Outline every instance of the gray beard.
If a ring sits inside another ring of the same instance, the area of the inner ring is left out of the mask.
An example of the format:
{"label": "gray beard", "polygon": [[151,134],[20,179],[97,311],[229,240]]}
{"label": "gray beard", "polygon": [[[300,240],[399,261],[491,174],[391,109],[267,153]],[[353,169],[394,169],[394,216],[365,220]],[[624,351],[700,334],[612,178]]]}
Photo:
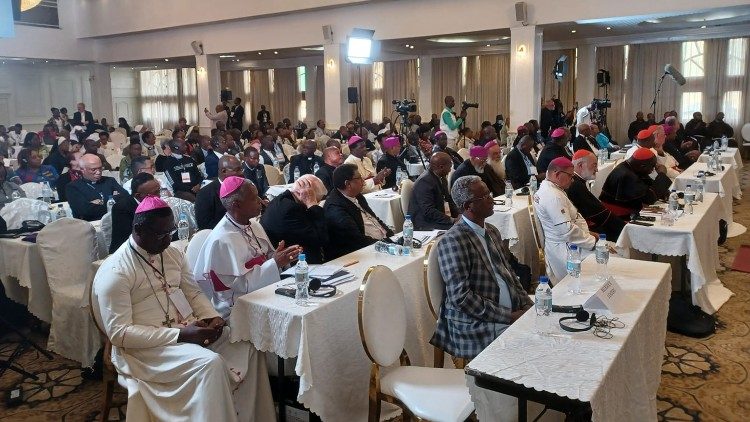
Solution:
{"label": "gray beard", "polygon": [[503,173],[504,170],[502,161],[500,160],[496,161],[492,160],[488,160],[488,163],[495,172],[495,173],[499,175]]}
{"label": "gray beard", "polygon": [[484,173],[484,167],[478,167],[475,165],[474,164],[474,168],[477,173],[482,174]]}

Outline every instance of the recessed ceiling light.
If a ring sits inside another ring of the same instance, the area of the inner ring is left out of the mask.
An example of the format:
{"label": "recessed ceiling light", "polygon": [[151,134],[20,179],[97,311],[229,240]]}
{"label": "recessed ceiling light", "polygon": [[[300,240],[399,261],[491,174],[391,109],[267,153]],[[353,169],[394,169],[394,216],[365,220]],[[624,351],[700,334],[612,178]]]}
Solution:
{"label": "recessed ceiling light", "polygon": [[486,44],[486,47],[490,47],[492,45],[490,44]]}
{"label": "recessed ceiling light", "polygon": [[278,51],[274,51],[274,54],[277,55],[278,55]]}
{"label": "recessed ceiling light", "polygon": [[414,46],[412,45],[411,44],[410,49],[414,49]]}
{"label": "recessed ceiling light", "polygon": [[49,63],[49,60],[45,60],[45,63]]}
{"label": "recessed ceiling light", "polygon": [[502,40],[506,40],[510,38],[509,36],[504,36],[503,35]]}
{"label": "recessed ceiling light", "polygon": [[703,25],[699,28],[704,29],[708,27],[705,25]]}
{"label": "recessed ceiling light", "polygon": [[258,55],[262,55],[262,52],[258,52]]}
{"label": "recessed ceiling light", "polygon": [[472,37],[468,36],[466,37],[446,37],[428,38],[427,40],[431,42],[439,43],[458,44],[462,44],[482,42],[484,43],[499,40],[495,37],[478,36]]}
{"label": "recessed ceiling light", "polygon": [[606,29],[607,30],[611,30],[611,27],[607,26]]}
{"label": "recessed ceiling light", "polygon": [[317,46],[319,47],[304,47],[300,48],[303,50],[310,51],[322,51],[325,49],[321,46]]}
{"label": "recessed ceiling light", "polygon": [[116,69],[116,66],[111,67],[114,69]]}
{"label": "recessed ceiling light", "polygon": [[233,58],[237,56],[230,54],[223,54],[225,55],[221,55],[218,57],[223,58]]}
{"label": "recessed ceiling light", "polygon": [[578,32],[574,29],[575,30],[571,30],[571,33],[575,33]]}
{"label": "recessed ceiling light", "polygon": [[167,58],[164,59],[165,62],[169,62],[169,59]]}
{"label": "recessed ceiling light", "polygon": [[131,70],[134,70],[133,66],[132,68],[131,66]]}

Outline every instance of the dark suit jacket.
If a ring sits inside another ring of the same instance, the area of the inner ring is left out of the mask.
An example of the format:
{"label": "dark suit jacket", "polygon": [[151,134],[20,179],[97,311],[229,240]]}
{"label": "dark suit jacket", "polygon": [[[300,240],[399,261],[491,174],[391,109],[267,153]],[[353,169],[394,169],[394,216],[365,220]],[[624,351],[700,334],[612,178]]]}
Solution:
{"label": "dark suit jacket", "polygon": [[546,144],[538,156],[537,164],[536,164],[539,174],[545,174],[550,162],[556,158],[561,157],[565,157],[569,159],[572,159],[564,147],[551,142]]}
{"label": "dark suit jacket", "polygon": [[[111,195],[116,201],[122,196],[128,196],[128,193],[113,178],[104,176],[96,184],[82,178],[70,183],[66,186],[66,196],[74,218],[90,221],[95,221],[101,219],[107,211],[106,203]],[[91,201],[102,199],[102,205],[92,204]]]}
{"label": "dark suit jacket", "polygon": [[315,176],[321,180],[329,193],[333,188],[334,190],[332,177],[334,169],[336,168],[323,162]]}
{"label": "dark suit jacket", "polygon": [[489,189],[493,196],[493,197],[501,195],[505,192],[504,182],[494,172],[491,166],[485,166],[484,173],[480,174],[478,173],[469,159],[467,159],[452,174],[450,182],[451,188],[457,179],[464,176],[479,176]]}
{"label": "dark suit jacket", "polygon": [[453,224],[453,220],[445,214],[444,202],[448,201],[452,217],[457,217],[459,213],[457,207],[451,198],[447,183],[443,184],[439,177],[429,170],[427,170],[416,180],[409,203],[408,211],[413,221],[415,230],[428,230],[439,229],[448,230]]}
{"label": "dark suit jacket", "polygon": [[[81,113],[77,111],[74,113],[72,121],[73,125],[79,125],[89,127],[94,125],[94,121],[93,114],[89,111],[85,109],[85,115],[81,117]],[[83,124],[83,120],[87,121],[86,125]]]}
{"label": "dark suit jacket", "polygon": [[296,201],[291,191],[287,190],[272,200],[261,217],[261,224],[275,247],[283,240],[286,246],[299,245],[303,248],[308,264],[319,264],[325,262],[324,250],[329,242],[329,235],[323,208],[317,205],[308,208]]}
{"label": "dark suit jacket", "polygon": [[616,241],[625,225],[625,221],[615,215],[600,202],[589,190],[584,180],[575,173],[572,182],[566,191],[569,199],[578,210],[581,215],[585,218],[590,230],[594,232],[606,234],[609,241]]}
{"label": "dark suit jacket", "polygon": [[[326,199],[324,209],[330,239],[336,239],[329,243],[325,251],[326,259],[330,260],[363,248],[376,242],[378,240],[365,235],[363,218],[359,208],[355,205],[338,190],[333,188]],[[387,236],[392,236],[393,232],[377,217],[367,203],[365,197],[360,194],[356,199],[362,209],[369,214],[375,217],[380,224],[385,230]]]}
{"label": "dark suit jacket", "polygon": [[243,173],[244,177],[252,182],[256,187],[258,189],[259,195],[262,199],[266,199],[266,193],[269,187],[268,180],[263,165],[259,164],[256,168],[251,170],[246,163],[243,162]]}
{"label": "dark suit jacket", "polygon": [[672,183],[668,176],[660,173],[654,181],[647,175],[640,176],[632,170],[627,160],[616,166],[605,180],[600,197],[601,202],[620,217],[627,217],[630,213],[639,211],[645,206],[650,205],[661,199],[665,199],[669,192],[669,187]]}
{"label": "dark suit jacket", "polygon": [[[441,348],[456,357],[473,358],[493,341],[511,322],[510,313],[532,303],[522,286],[518,273],[529,273],[528,267],[519,264],[508,248],[507,242],[503,241],[499,232],[494,226],[485,223],[485,230],[491,241],[487,244],[490,256],[488,256],[476,234],[466,222],[460,220],[442,237],[437,246],[439,268],[445,283],[445,293],[440,309],[436,330],[430,343]],[[512,308],[501,307],[499,303],[501,288],[493,276],[495,272],[507,284]]]}
{"label": "dark suit jacket", "polygon": [[528,184],[530,177],[528,173],[528,169],[522,155],[526,155],[526,157],[532,165],[536,166],[536,162],[530,153],[524,154],[517,148],[515,146],[505,159],[505,164],[506,178],[510,180],[514,189],[518,189]]}
{"label": "dark suit jacket", "polygon": [[403,159],[397,156],[393,157],[386,153],[378,161],[376,165],[376,171],[379,172],[385,168],[389,168],[391,172],[384,180],[382,187],[384,189],[393,188],[396,184],[397,169],[400,167],[404,174],[407,175],[408,171],[403,161]]}
{"label": "dark suit jacket", "polygon": [[288,183],[294,182],[294,170],[297,168],[300,172],[300,176],[308,174],[314,174],[314,170],[315,164],[318,164],[319,169],[324,164],[323,159],[315,154],[311,157],[306,157],[301,154],[298,154],[291,157],[289,172],[289,178]]}
{"label": "dark suit jacket", "polygon": [[[198,146],[199,147],[196,147],[191,155],[191,156],[196,163],[196,164],[200,165],[201,164],[205,161],[205,155],[202,149]],[[210,154],[211,150],[209,150]]]}
{"label": "dark suit jacket", "polygon": [[118,199],[112,209],[112,227],[111,242],[109,248],[109,254],[114,253],[122,244],[126,242],[132,232],[132,228],[134,216],[137,206],[136,200],[129,194]]}
{"label": "dark suit jacket", "polygon": [[196,196],[195,207],[195,214],[198,227],[199,230],[206,229],[213,229],[224,216],[226,214],[226,210],[222,204],[219,197],[219,190],[221,186],[221,182],[217,179],[199,190]]}
{"label": "dark suit jacket", "polygon": [[216,178],[218,175],[219,158],[214,152],[210,152],[205,158],[204,165],[205,163],[205,171],[208,179]]}
{"label": "dark suit jacket", "polygon": [[[579,135],[574,139],[573,144],[573,151],[575,152],[581,149],[583,149],[593,153],[594,151],[583,136]],[[596,143],[595,140],[594,143]]]}

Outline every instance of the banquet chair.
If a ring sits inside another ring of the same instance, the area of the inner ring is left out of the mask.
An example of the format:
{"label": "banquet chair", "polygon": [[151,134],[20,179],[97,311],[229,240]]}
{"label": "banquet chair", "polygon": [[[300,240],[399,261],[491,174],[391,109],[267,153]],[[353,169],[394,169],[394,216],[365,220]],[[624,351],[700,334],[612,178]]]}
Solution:
{"label": "banquet chair", "polygon": [[107,212],[101,219],[101,229],[104,241],[104,245],[100,245],[100,251],[102,247],[108,252],[101,257],[107,257],[108,253],[111,242],[112,228],[112,217],[111,212]]}
{"label": "banquet chair", "polygon": [[21,228],[23,220],[38,220],[39,212],[49,208],[48,204],[38,199],[24,198],[19,198],[5,205],[4,207],[0,208],[0,216],[5,220],[8,229],[16,229]]}
{"label": "banquet chair", "polygon": [[[376,422],[380,420],[381,400],[397,405],[403,410],[405,420],[411,419],[412,414],[421,420],[440,421],[463,421],[471,415],[474,410],[463,370],[459,369],[416,367],[411,366],[405,348],[407,317],[403,291],[393,272],[385,266],[379,265],[368,268],[360,287],[358,299],[358,324],[361,342],[367,356],[371,361],[368,422]],[[389,371],[381,376],[380,372],[382,367],[389,367]]]}
{"label": "banquet chair", "polygon": [[121,153],[115,153],[107,156],[105,158],[113,170],[115,170],[119,169],[123,156]]}
{"label": "banquet chair", "polygon": [[42,195],[42,183],[31,182],[27,183],[24,183],[19,186],[24,192],[27,198],[40,198]]}
{"label": "banquet chair", "polygon": [[195,215],[195,203],[176,197],[170,196],[170,197],[161,198],[169,205],[172,210],[175,221],[177,223],[182,209],[184,209],[186,213],[191,233],[195,233],[198,227]]}
{"label": "banquet chair", "polygon": [[536,214],[531,195],[528,195],[528,209],[530,218],[534,241],[537,249],[539,262],[539,276],[547,274],[545,253],[544,252],[544,235],[542,227],[537,215]]}
{"label": "banquet chair", "polygon": [[348,145],[346,144],[342,144],[341,149],[343,156],[346,157],[349,155],[350,155],[350,149]]}
{"label": "banquet chair", "polygon": [[283,167],[282,171],[285,183],[291,183],[290,177],[291,179],[290,170],[290,163],[288,163]]}
{"label": "banquet chair", "polygon": [[404,179],[401,183],[400,190],[401,197],[400,199],[400,203],[403,214],[405,217],[409,212],[409,205],[410,199],[412,195],[413,190],[414,182],[408,179]]}
{"label": "banquet chair", "polygon": [[[126,146],[127,142],[127,136],[123,133],[119,131],[115,130],[115,132],[110,133],[110,140],[116,147],[118,151],[122,151],[122,149]],[[123,132],[124,132],[124,129],[120,128]]]}
{"label": "banquet chair", "polygon": [[277,168],[270,165],[264,164],[265,173],[268,180],[269,185],[281,185],[285,184],[284,178],[281,172]]}
{"label": "banquet chair", "polygon": [[115,133],[119,133],[126,136],[127,138],[128,134],[125,128],[117,127],[119,128],[115,128]]}
{"label": "banquet chair", "polygon": [[[194,234],[188,244],[185,254],[185,260],[191,273],[194,265],[197,261],[202,248],[211,231],[210,229],[203,229]],[[193,274],[193,279],[201,288],[208,297],[213,296],[213,291],[206,288],[209,288],[202,283],[198,283],[199,279],[203,275],[197,274]]]}
{"label": "banquet chair", "polygon": [[458,156],[459,155],[465,160],[470,158],[469,150],[466,148],[460,148],[457,152]]}
{"label": "banquet chair", "polygon": [[118,379],[118,373],[111,360],[111,353],[112,345],[104,330],[101,316],[98,305],[98,301],[94,300],[93,287],[93,281],[94,277],[91,277],[91,282],[89,288],[88,302],[91,318],[98,331],[100,336],[104,339],[102,358],[102,375],[103,391],[99,419],[100,422],[107,422],[109,419],[109,414],[111,407],[115,383]]}
{"label": "banquet chair", "polygon": [[298,154],[298,150],[296,149],[292,146],[288,144],[284,143],[283,145],[282,143],[282,149],[284,153],[287,157],[291,159],[291,157]]}
{"label": "banquet chair", "polygon": [[52,318],[47,349],[67,358],[81,363],[82,367],[89,367],[93,365],[95,356],[101,344],[99,334],[82,302],[88,281],[93,277],[91,263],[97,259],[95,248],[95,230],[89,222],[71,218],[62,218],[47,225],[38,234],[37,243],[44,265],[52,299]]}

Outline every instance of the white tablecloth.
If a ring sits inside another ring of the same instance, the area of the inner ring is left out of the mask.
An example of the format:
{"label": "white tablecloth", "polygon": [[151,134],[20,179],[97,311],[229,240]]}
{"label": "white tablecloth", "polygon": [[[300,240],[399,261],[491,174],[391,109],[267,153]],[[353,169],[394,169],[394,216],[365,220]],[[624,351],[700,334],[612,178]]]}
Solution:
{"label": "white tablecloth", "polygon": [[[494,214],[484,221],[496,227],[500,232],[503,239],[508,241],[510,250],[520,263],[530,266],[532,269],[532,273],[536,274],[536,270],[539,266],[538,254],[534,240],[531,224],[530,215],[528,211],[528,196],[514,196],[513,201],[512,209],[505,205],[494,205]],[[495,200],[505,200],[505,196],[498,196]]]}
{"label": "white tablecloth", "polygon": [[718,245],[718,221],[721,215],[720,199],[716,193],[705,193],[704,202],[695,205],[693,214],[684,214],[670,227],[662,226],[658,220],[652,227],[629,224],[625,226],[616,244],[619,253],[627,257],[631,248],[650,254],[669,256],[680,256],[687,255],[687,267],[690,272],[692,297],[693,303],[709,314],[715,313],[729,298],[733,293],[723,285],[715,272],[719,262]]}
{"label": "white tablecloth", "polygon": [[[741,191],[738,178],[735,171],[729,166],[725,166],[725,169],[717,172],[715,176],[710,176],[706,177],[705,191],[719,194],[721,205],[721,212],[722,218],[730,224],[733,222],[733,198],[741,199]],[[708,171],[707,163],[695,163],[675,178],[672,188],[679,190],[684,190],[689,183],[695,188],[697,181],[697,175],[698,171]]]}
{"label": "white tablecloth", "polygon": [[428,343],[434,331],[436,323],[428,309],[423,284],[423,250],[416,250],[412,257],[397,257],[373,252],[375,247],[371,246],[332,261],[333,265],[343,265],[358,259],[359,263],[346,268],[357,276],[357,280],[338,286],[339,292],[335,298],[311,298],[317,306],[303,307],[295,305],[293,299],[273,294],[278,285],[272,285],[243,296],[235,304],[231,315],[232,341],[249,340],[261,351],[272,352],[284,358],[297,357],[295,371],[300,377],[298,400],[326,421],[366,421],[370,362],[361,345],[357,322],[357,304],[358,290],[366,270],[373,265],[385,265],[393,270],[403,289],[407,306],[407,324],[406,349],[413,365],[432,366],[434,349]]}
{"label": "white tablecloth", "polygon": [[[575,333],[564,332],[558,326],[552,336],[537,334],[535,328],[536,315],[533,310],[525,314],[467,365],[467,373],[479,373],[506,380],[540,391],[544,391],[591,404],[594,421],[651,421],[657,418],[656,395],[660,380],[670,289],[671,270],[668,264],[640,261],[633,265],[633,261],[612,257],[609,262],[609,270],[628,297],[627,312],[615,315],[626,325],[624,329],[612,329],[612,339],[599,339],[590,331]],[[516,420],[515,400],[502,399],[497,393],[476,387],[473,376],[467,375],[470,390],[480,421]],[[570,278],[566,277],[553,290],[553,304],[583,304],[588,295],[573,296],[566,292]],[[591,292],[599,285],[590,279],[595,271],[596,262],[591,255],[583,263],[583,288]],[[555,323],[561,314],[553,314]]]}
{"label": "white tablecloth", "polygon": [[626,155],[626,149],[621,149],[620,151],[612,152],[610,155],[610,160],[617,160],[624,159]]}
{"label": "white tablecloth", "polygon": [[[741,153],[739,149],[740,148],[728,147],[726,151],[721,152],[721,161],[725,164],[734,166],[735,171],[739,177],[740,172],[744,165],[742,160]],[[703,163],[708,163],[709,156],[705,154],[701,154],[699,157],[698,162]]]}
{"label": "white tablecloth", "polygon": [[401,195],[391,189],[386,189],[364,194],[368,204],[378,218],[379,218],[388,226],[392,228],[394,232],[398,232],[402,230],[405,217],[401,208]]}
{"label": "white tablecloth", "polygon": [[429,163],[426,159],[425,161],[425,165],[424,167],[422,163],[421,162],[417,163],[410,163],[408,162],[406,163],[407,169],[409,176],[414,177],[421,175],[421,173],[425,171],[425,166],[429,168]]}
{"label": "white tablecloth", "polygon": [[616,163],[620,162],[610,161],[598,167],[598,171],[592,186],[591,187],[591,191],[594,196],[598,198],[601,193],[603,185],[607,178],[614,168]]}

